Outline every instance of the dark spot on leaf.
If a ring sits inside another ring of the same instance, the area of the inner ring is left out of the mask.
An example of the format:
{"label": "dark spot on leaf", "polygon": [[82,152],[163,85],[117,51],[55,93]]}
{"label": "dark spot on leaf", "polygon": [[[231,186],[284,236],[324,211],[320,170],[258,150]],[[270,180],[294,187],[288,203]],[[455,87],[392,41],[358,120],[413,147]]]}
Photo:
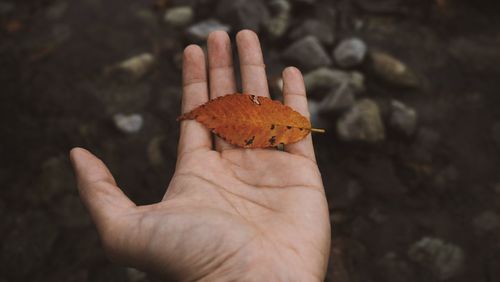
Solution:
{"label": "dark spot on leaf", "polygon": [[272,136],[269,140],[270,145],[274,145],[276,142],[276,136]]}
{"label": "dark spot on leaf", "polygon": [[255,138],[255,136],[252,136],[250,139],[246,140],[245,141],[245,145],[248,146],[252,144],[253,144],[253,142]]}
{"label": "dark spot on leaf", "polygon": [[291,129],[292,127],[291,126],[287,126],[287,129]]}
{"label": "dark spot on leaf", "polygon": [[301,131],[305,130],[303,128],[299,128],[300,132]]}
{"label": "dark spot on leaf", "polygon": [[275,129],[275,125],[273,123],[271,126],[271,130],[274,130]]}

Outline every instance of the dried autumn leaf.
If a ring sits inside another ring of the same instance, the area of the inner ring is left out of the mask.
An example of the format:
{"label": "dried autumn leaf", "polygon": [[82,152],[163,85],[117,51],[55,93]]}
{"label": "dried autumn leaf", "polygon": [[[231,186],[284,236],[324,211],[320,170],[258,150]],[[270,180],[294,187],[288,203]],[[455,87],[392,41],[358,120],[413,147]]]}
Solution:
{"label": "dried autumn leaf", "polygon": [[312,131],[324,132],[324,130],[311,128],[309,120],[289,107],[265,97],[237,93],[231,94],[214,99],[179,117],[178,120],[194,119],[206,126],[214,133],[225,140],[229,143],[244,148],[261,148],[272,147],[282,144],[288,144],[298,142],[306,136]]}

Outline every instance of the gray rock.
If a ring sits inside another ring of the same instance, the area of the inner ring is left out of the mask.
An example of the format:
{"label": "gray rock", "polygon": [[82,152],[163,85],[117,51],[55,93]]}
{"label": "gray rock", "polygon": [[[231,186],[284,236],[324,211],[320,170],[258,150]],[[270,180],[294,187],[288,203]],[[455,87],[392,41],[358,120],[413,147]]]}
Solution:
{"label": "gray rock", "polygon": [[51,251],[58,236],[59,231],[50,218],[44,213],[38,212],[30,212],[17,216],[13,225],[3,239],[0,249],[0,272],[3,276],[12,278],[15,281],[25,281],[22,279],[40,270],[46,262],[50,259]]}
{"label": "gray rock", "polygon": [[371,58],[372,68],[375,75],[382,80],[388,83],[398,87],[411,88],[416,88],[420,86],[420,81],[416,74],[403,63],[397,59],[388,54],[380,52],[371,52]]}
{"label": "gray rock", "polygon": [[491,131],[492,137],[495,142],[496,143],[498,148],[500,149],[500,122],[496,122],[492,127]]}
{"label": "gray rock", "polygon": [[365,78],[363,74],[359,72],[355,71],[351,71],[353,72],[350,72],[350,86],[354,91],[356,93],[360,93],[364,91],[365,91]]}
{"label": "gray rock", "polygon": [[353,92],[358,93],[364,91],[364,76],[358,72],[346,72],[338,70],[334,70],[323,67],[304,74],[304,80],[307,92],[310,97],[316,98],[320,98],[324,97],[326,93],[335,92],[343,85],[347,85]]}
{"label": "gray rock", "polygon": [[415,132],[417,124],[417,114],[415,110],[405,105],[399,101],[393,100],[391,102],[391,109],[390,124],[394,129],[407,135],[411,135]]}
{"label": "gray rock", "polygon": [[379,106],[373,101],[369,99],[364,99],[359,101],[337,121],[337,132],[340,138],[345,141],[354,141],[377,142],[385,139],[385,131],[380,114]]}
{"label": "gray rock", "polygon": [[139,55],[129,58],[123,61],[112,67],[110,71],[117,76],[122,79],[126,81],[131,80],[137,80],[145,76],[153,67],[156,61],[154,56],[150,53],[144,53]]}
{"label": "gray rock", "polygon": [[488,232],[496,229],[500,227],[500,217],[497,213],[490,211],[485,211],[473,219],[473,224],[480,233],[484,232]]}
{"label": "gray rock", "polygon": [[333,44],[335,39],[335,35],[333,30],[331,26],[321,21],[314,19],[308,19],[303,22],[297,27],[293,29],[290,33],[290,37],[293,41],[304,37],[310,35],[315,36],[318,40],[324,44]]}
{"label": "gray rock", "polygon": [[193,20],[194,12],[193,14],[193,9],[189,6],[178,6],[180,7],[175,7],[167,10],[165,14],[164,19],[166,23],[172,26],[178,27],[182,27],[187,25]]}
{"label": "gray rock", "polygon": [[147,150],[149,162],[150,162],[152,166],[158,167],[162,166],[165,162],[162,151],[161,146],[164,140],[165,140],[165,136],[160,135],[162,136],[157,136],[155,137],[149,142]]}
{"label": "gray rock", "polygon": [[453,244],[445,242],[439,238],[426,237],[414,243],[410,248],[408,252],[409,257],[414,261],[431,270],[436,277],[441,280],[445,280],[457,275],[463,267],[465,256],[463,251],[460,247]]}
{"label": "gray rock", "polygon": [[205,41],[208,37],[211,32],[219,30],[228,32],[231,30],[230,26],[221,23],[215,19],[209,19],[204,21],[196,23],[188,28],[186,32],[189,38],[195,41]]}
{"label": "gray rock", "polygon": [[128,279],[129,282],[148,282],[150,281],[147,276],[147,274],[141,271],[134,268],[127,268],[126,271]]}
{"label": "gray rock", "polygon": [[354,67],[360,65],[363,61],[366,55],[367,51],[367,47],[365,43],[361,39],[357,38],[349,38],[351,39],[346,39],[340,42],[338,46],[334,49],[333,56],[335,60],[338,65],[345,68],[349,68]]}
{"label": "gray rock", "polygon": [[124,133],[131,134],[139,132],[142,127],[144,122],[143,117],[139,114],[133,114],[129,115],[121,114],[116,114],[113,116],[113,120],[117,128]]}
{"label": "gray rock", "polygon": [[218,18],[230,24],[237,30],[246,29],[250,29],[256,32],[259,32],[261,25],[269,20],[270,16],[269,12],[263,1],[259,0],[254,0],[250,1],[244,0],[220,0],[216,9],[216,14]]}
{"label": "gray rock", "polygon": [[314,69],[331,65],[331,60],[330,58],[317,38],[313,36],[308,36],[297,41],[296,41],[283,52],[283,58],[295,64],[299,67],[304,69],[307,71]]}
{"label": "gray rock", "polygon": [[270,0],[269,5],[274,12],[274,16],[273,16],[268,20],[264,22],[264,25],[269,34],[273,38],[279,38],[284,35],[289,25],[291,7],[290,3],[286,0]]}
{"label": "gray rock", "polygon": [[355,101],[355,95],[353,91],[346,82],[338,88],[331,91],[324,98],[319,105],[318,109],[320,114],[333,113],[337,113],[350,108],[354,105]]}

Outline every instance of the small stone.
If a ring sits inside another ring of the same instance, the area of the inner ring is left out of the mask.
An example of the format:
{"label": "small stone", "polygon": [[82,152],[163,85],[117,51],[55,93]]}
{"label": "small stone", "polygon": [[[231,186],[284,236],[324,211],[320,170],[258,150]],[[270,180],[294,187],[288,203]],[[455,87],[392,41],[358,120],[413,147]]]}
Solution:
{"label": "small stone", "polygon": [[333,113],[337,113],[350,108],[354,105],[355,101],[355,97],[354,93],[347,83],[342,85],[337,89],[332,91],[328,94],[324,98],[319,105],[319,110],[318,108],[320,114]]}
{"label": "small stone", "polygon": [[327,24],[315,19],[306,19],[302,24],[295,28],[290,32],[290,37],[293,41],[304,37],[310,35],[315,36],[321,43],[326,44],[333,44],[335,38],[333,29]]}
{"label": "small stone", "polygon": [[145,75],[151,70],[155,63],[155,58],[152,54],[148,53],[143,53],[143,54],[132,57],[118,64],[113,68],[112,67],[112,72],[119,75],[124,80],[128,80],[130,79],[137,80],[141,78]]}
{"label": "small stone", "polygon": [[158,136],[156,137],[155,137],[149,142],[147,151],[149,160],[152,165],[157,167],[162,166],[165,162],[161,148],[162,143],[166,137],[162,136]]}
{"label": "small stone", "polygon": [[178,6],[180,7],[175,7],[170,9],[166,11],[164,18],[165,22],[172,26],[177,27],[182,27],[188,25],[193,19],[193,9],[189,6]]}
{"label": "small stone", "polygon": [[479,232],[488,232],[496,229],[500,227],[500,217],[497,213],[490,211],[486,211],[474,218],[473,223],[476,228]]}
{"label": "small stone", "polygon": [[379,106],[373,101],[369,99],[364,99],[359,101],[337,121],[337,131],[341,139],[345,141],[354,141],[377,142],[385,139],[385,131],[380,114]]}
{"label": "small stone", "polygon": [[191,26],[187,29],[187,36],[191,39],[195,41],[205,41],[208,37],[211,32],[219,30],[229,32],[231,28],[227,25],[221,23],[215,19],[210,19],[197,23]]}
{"label": "small stone", "polygon": [[131,134],[139,132],[143,125],[143,117],[139,114],[123,115],[125,114],[117,114],[113,116],[113,118],[115,125],[118,129],[124,133]]}
{"label": "small stone", "polygon": [[398,87],[411,88],[418,88],[420,85],[420,81],[416,74],[403,63],[397,59],[388,54],[380,52],[373,52],[371,55],[372,63],[372,68],[375,75],[386,82],[393,85]]}
{"label": "small stone", "polygon": [[410,136],[415,132],[417,123],[417,114],[415,110],[405,105],[399,101],[393,100],[391,102],[391,108],[392,112],[390,118],[390,125],[396,130]]}
{"label": "small stone", "polygon": [[146,273],[143,272],[134,268],[128,268],[127,267],[126,272],[128,279],[129,282],[149,282],[149,280]]}
{"label": "small stone", "polygon": [[358,72],[346,72],[338,70],[334,70],[323,67],[304,74],[304,80],[308,96],[315,98],[323,98],[328,93],[334,92],[344,85],[347,85],[354,93],[358,93],[364,91],[364,76]]}
{"label": "small stone", "polygon": [[463,250],[458,246],[451,243],[447,243],[438,238],[424,237],[424,238],[414,243],[410,248],[408,252],[410,259],[418,263],[432,271],[437,278],[441,280],[445,280],[457,275],[460,271],[462,269],[465,257]]}
{"label": "small stone", "polygon": [[363,74],[359,72],[355,71],[351,71],[353,72],[350,72],[350,85],[356,94],[357,93],[361,93],[361,92],[365,91],[365,78]]}
{"label": "small stone", "polygon": [[254,0],[250,1],[244,0],[220,0],[216,9],[216,14],[218,18],[232,25],[236,30],[246,29],[250,29],[258,33],[262,24],[268,21],[270,17],[268,9],[262,0]]}
{"label": "small stone", "polygon": [[305,69],[306,71],[314,69],[331,65],[331,60],[330,58],[317,38],[313,36],[307,36],[295,42],[290,46],[283,52],[283,58],[297,65],[301,68]]}
{"label": "small stone", "polygon": [[287,0],[270,0],[269,5],[274,12],[275,15],[268,20],[264,22],[265,27],[272,38],[280,38],[286,31],[289,25],[291,5]]}
{"label": "small stone", "polygon": [[367,47],[365,43],[361,39],[357,38],[349,38],[351,39],[346,39],[341,42],[334,50],[333,55],[338,65],[344,68],[351,68],[360,65],[363,61],[366,55],[367,51]]}

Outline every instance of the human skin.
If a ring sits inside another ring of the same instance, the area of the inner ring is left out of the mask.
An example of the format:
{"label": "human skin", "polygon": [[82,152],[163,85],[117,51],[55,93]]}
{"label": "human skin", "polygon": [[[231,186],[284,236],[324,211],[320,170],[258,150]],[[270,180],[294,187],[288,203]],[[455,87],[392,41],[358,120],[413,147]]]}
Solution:
{"label": "human skin", "polygon": [[[207,128],[193,120],[181,121],[176,170],[163,199],[157,203],[138,207],[121,191],[105,164],[85,149],[75,148],[70,152],[80,195],[96,226],[106,253],[113,262],[138,268],[164,278],[173,278],[177,281],[323,281],[327,266],[331,239],[328,206],[310,135],[298,143],[286,145],[284,151],[269,149],[243,149],[234,147],[217,137],[213,138]],[[229,37],[226,32],[217,31],[209,35],[208,42],[208,71],[204,53],[198,45],[185,47],[183,59],[183,91],[182,112],[187,112],[211,99],[227,94],[237,92]],[[261,48],[257,35],[248,29],[237,33],[236,40],[241,68],[243,93],[269,97],[269,93]],[[309,118],[303,77],[298,69],[290,67],[283,71],[284,103]]]}

